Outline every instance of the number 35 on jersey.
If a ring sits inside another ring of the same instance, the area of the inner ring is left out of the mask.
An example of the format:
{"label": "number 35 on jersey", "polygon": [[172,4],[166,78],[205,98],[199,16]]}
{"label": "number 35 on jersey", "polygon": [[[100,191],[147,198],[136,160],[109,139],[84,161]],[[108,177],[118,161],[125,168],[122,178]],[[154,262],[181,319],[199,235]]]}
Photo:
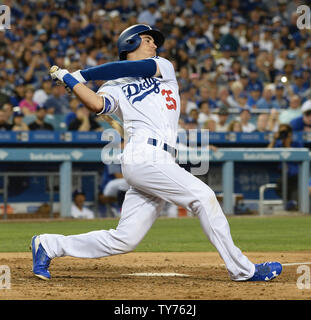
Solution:
{"label": "number 35 on jersey", "polygon": [[167,103],[166,104],[167,109],[172,110],[176,110],[177,106],[176,100],[171,96],[173,91],[169,90],[162,89],[161,92],[162,96],[164,96]]}

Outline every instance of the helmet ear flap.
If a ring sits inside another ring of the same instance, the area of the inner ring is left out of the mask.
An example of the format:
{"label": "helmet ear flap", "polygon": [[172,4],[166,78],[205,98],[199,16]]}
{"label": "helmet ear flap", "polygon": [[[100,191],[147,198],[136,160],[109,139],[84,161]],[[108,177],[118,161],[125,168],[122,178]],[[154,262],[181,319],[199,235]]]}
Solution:
{"label": "helmet ear flap", "polygon": [[130,45],[134,44],[135,42],[136,41],[132,38],[130,38],[125,41]]}
{"label": "helmet ear flap", "polygon": [[138,34],[134,34],[134,35],[130,37],[125,40],[126,44],[126,46],[125,46],[127,50],[123,51],[121,55],[119,55],[123,57],[122,58],[121,60],[125,60],[127,55],[127,53],[131,52],[135,50],[140,46],[141,40],[140,36]]}

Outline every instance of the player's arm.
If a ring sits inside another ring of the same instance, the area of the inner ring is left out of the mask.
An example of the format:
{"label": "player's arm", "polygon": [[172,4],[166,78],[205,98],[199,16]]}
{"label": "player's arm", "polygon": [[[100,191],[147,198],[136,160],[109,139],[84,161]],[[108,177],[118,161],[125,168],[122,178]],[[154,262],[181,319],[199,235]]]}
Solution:
{"label": "player's arm", "polygon": [[58,68],[57,66],[53,66],[50,70],[50,74],[53,80],[59,82],[63,83],[67,88],[69,90],[75,93],[76,97],[91,111],[96,113],[97,115],[106,114],[111,114],[117,109],[118,105],[117,101],[108,93],[96,93],[85,85],[81,83],[70,74],[68,70]]}
{"label": "player's arm", "polygon": [[142,59],[144,60],[132,61],[121,61],[111,62],[82,70],[78,70],[70,74],[75,78],[81,83],[84,83],[88,81],[95,81],[100,80],[104,81],[109,80],[114,80],[119,78],[130,77],[151,77],[160,75],[160,70],[155,60],[151,59]]}

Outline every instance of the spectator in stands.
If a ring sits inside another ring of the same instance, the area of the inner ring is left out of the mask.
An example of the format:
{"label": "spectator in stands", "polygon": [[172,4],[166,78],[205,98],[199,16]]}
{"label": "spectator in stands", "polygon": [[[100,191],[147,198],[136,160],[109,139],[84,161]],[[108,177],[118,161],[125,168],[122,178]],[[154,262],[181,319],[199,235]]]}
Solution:
{"label": "spectator in stands", "polygon": [[228,125],[229,111],[227,107],[220,107],[218,111],[218,115],[216,123],[216,130],[214,131],[221,132],[226,132],[228,127]]}
{"label": "spectator in stands", "polygon": [[276,132],[278,130],[279,126],[279,111],[280,110],[272,108],[274,109],[271,109],[268,121],[268,126],[270,131]]}
{"label": "spectator in stands", "polygon": [[302,71],[298,70],[295,70],[293,74],[294,80],[291,84],[291,88],[294,94],[299,96],[302,97],[307,88],[304,86],[304,82],[303,75]]}
{"label": "spectator in stands", "polygon": [[49,75],[45,75],[42,79],[42,87],[34,91],[33,100],[36,104],[43,105],[44,105],[47,100],[52,92],[52,83],[51,79]]}
{"label": "spectator in stands", "polygon": [[223,86],[219,88],[218,95],[217,106],[218,108],[223,107],[230,107],[229,98],[229,89],[225,86]]}
{"label": "spectator in stands", "polygon": [[268,58],[271,57],[269,53],[264,50],[263,49],[256,59],[256,64],[258,71],[258,78],[263,84],[266,83],[272,83],[274,79],[273,65],[269,60]]}
{"label": "spectator in stands", "polygon": [[239,108],[249,108],[249,106],[247,102],[248,102],[248,96],[246,92],[241,92],[237,100]]}
{"label": "spectator in stands", "polygon": [[242,72],[240,76],[239,82],[240,81],[242,83],[244,91],[243,89],[243,92],[247,92],[246,89],[248,85],[249,77],[248,78],[248,73],[244,72]]}
{"label": "spectator in stands", "polygon": [[292,127],[294,132],[295,131],[311,131],[311,100],[306,100],[308,101],[304,102],[301,108],[302,115],[295,118],[291,120],[290,124]]}
{"label": "spectator in stands", "polygon": [[218,63],[216,67],[216,71],[215,72],[210,74],[208,78],[208,80],[209,80],[215,83],[216,86],[222,86],[220,87],[226,86],[228,81],[227,72],[231,71],[230,70],[226,71],[223,62],[218,62]]}
{"label": "spectator in stands", "polygon": [[180,86],[181,90],[187,90],[191,85],[190,76],[189,78],[189,73],[188,69],[186,65],[182,66],[181,66],[179,71],[178,82]]}
{"label": "spectator in stands", "polygon": [[272,101],[273,107],[273,108],[280,109],[284,109],[288,108],[289,104],[289,101],[284,92],[285,90],[285,88],[283,84],[282,83],[278,83],[276,86],[275,91],[275,95],[273,98],[273,103]]}
{"label": "spectator in stands", "polygon": [[0,106],[1,106],[6,103],[10,102],[10,98],[8,94],[6,94],[8,93],[3,91],[5,90],[2,90],[5,84],[5,79],[0,73]]}
{"label": "spectator in stands", "polygon": [[270,132],[268,125],[269,115],[270,114],[264,113],[258,115],[256,123],[256,132],[261,132],[263,133]]}
{"label": "spectator in stands", "polygon": [[206,129],[212,132],[215,132],[216,130],[216,124],[217,124],[215,120],[213,119],[209,119],[205,121],[202,127],[202,129]]}
{"label": "spectator in stands", "polygon": [[291,87],[290,85],[292,82],[292,78],[293,74],[292,76],[295,66],[292,64],[287,62],[285,65],[283,70],[282,71],[282,76],[283,76],[285,80],[289,82],[289,87]]}
{"label": "spectator in stands", "polygon": [[187,117],[184,122],[183,124],[183,128],[187,130],[196,129],[197,129],[199,125],[197,120],[190,117]]}
{"label": "spectator in stands", "polygon": [[180,113],[179,122],[179,126],[183,127],[184,123],[188,116],[187,109],[187,95],[181,93],[180,106]]}
{"label": "spectator in stands", "polygon": [[95,120],[95,116],[92,114],[90,112],[85,106],[81,105],[80,106],[76,112],[76,118],[71,121],[68,128],[69,131],[102,131],[103,129],[99,123]]}
{"label": "spectator in stands", "polygon": [[282,45],[279,49],[279,51],[274,62],[274,68],[280,71],[282,71],[285,65],[286,59],[288,52],[286,46]]}
{"label": "spectator in stands", "polygon": [[220,41],[219,43],[221,47],[225,48],[227,46],[229,47],[231,52],[235,53],[238,51],[239,47],[239,41],[235,35],[236,30],[238,26],[239,25],[235,22],[231,22],[229,25],[229,29],[228,32],[221,36]]}
{"label": "spectator in stands", "polygon": [[[288,124],[283,124],[281,123],[278,130],[275,134],[271,142],[269,143],[268,148],[300,148],[305,145],[300,141],[293,141],[293,132],[292,127]],[[297,189],[298,179],[298,164],[290,161],[287,165],[288,172],[287,173],[287,199],[286,210],[297,210],[298,192],[297,194],[298,187]],[[277,186],[276,191],[279,196],[282,197],[282,175],[277,181]],[[281,164],[278,169],[281,170]]]}
{"label": "spectator in stands", "polygon": [[157,20],[160,19],[161,19],[161,13],[158,11],[156,2],[152,2],[147,5],[146,9],[140,12],[137,18],[138,23],[148,24],[149,25],[153,27],[155,26]]}
{"label": "spectator in stands", "polygon": [[270,27],[264,27],[263,30],[262,35],[261,33],[259,43],[261,51],[262,50],[266,50],[269,52],[271,52],[273,49],[274,43],[273,45],[272,35],[272,31]]}
{"label": "spectator in stands", "polygon": [[242,125],[240,121],[238,120],[231,120],[228,126],[227,131],[230,132],[242,132]]}
{"label": "spectator in stands", "polygon": [[216,59],[216,62],[217,66],[221,65],[222,63],[223,67],[223,72],[229,72],[231,69],[231,67],[233,60],[232,56],[231,58],[232,53],[231,50],[232,52],[231,46],[227,44],[225,44],[220,48],[221,56],[221,57]]}
{"label": "spectator in stands", "polygon": [[19,77],[19,78],[16,79],[14,84],[15,86],[13,94],[10,98],[10,100],[11,104],[16,106],[17,105],[21,102],[25,95],[25,83],[24,79]]}
{"label": "spectator in stands", "polygon": [[81,219],[92,219],[95,217],[94,212],[85,206],[85,202],[86,198],[84,192],[80,190],[75,190],[73,194],[73,201],[71,209],[71,217]]}
{"label": "spectator in stands", "polygon": [[191,110],[189,114],[189,117],[187,118],[194,119],[198,124],[199,112],[197,108],[196,108],[195,108]]}
{"label": "spectator in stands", "polygon": [[[202,101],[208,101],[210,96],[210,89],[208,84],[205,84],[203,81],[203,83],[198,89],[198,96],[196,100],[196,104],[199,106]],[[190,95],[190,92],[189,93]]]}
{"label": "spectator in stands", "polygon": [[231,69],[231,74],[232,78],[236,81],[239,81],[240,79],[240,78],[242,71],[242,67],[240,61],[239,61],[235,58],[236,59],[232,62]]}
{"label": "spectator in stands", "polygon": [[7,94],[9,96],[11,96],[13,94],[14,86],[16,71],[15,69],[11,68],[5,70],[6,74],[6,81],[4,85],[4,86],[1,87],[0,92]]}
{"label": "spectator in stands", "polygon": [[190,78],[195,78],[199,77],[200,72],[200,68],[198,62],[198,55],[195,53],[191,53],[193,54],[189,54],[188,65],[188,67]]}
{"label": "spectator in stands", "polygon": [[202,62],[200,66],[200,74],[204,75],[206,74],[210,74],[214,72],[215,70],[215,63],[212,55],[210,54],[206,54],[206,55],[202,57]]}
{"label": "spectator in stands", "polygon": [[4,104],[3,104],[1,109],[5,111],[6,115],[6,120],[8,123],[12,123],[13,115],[13,105],[10,103],[6,103]]}
{"label": "spectator in stands", "polygon": [[[302,67],[301,70],[303,77],[303,86],[305,89],[305,90],[302,95],[303,99],[304,98],[309,96],[311,91],[310,88],[310,72],[311,70],[307,67]],[[310,43],[310,52],[311,50],[311,41]]]}
{"label": "spectator in stands", "polygon": [[[60,86],[53,84],[52,85],[52,90],[51,94],[47,99],[44,104],[45,108],[50,110],[52,109],[54,110],[53,114],[63,114],[63,115],[69,112],[69,99],[68,95],[64,86]],[[53,112],[48,112],[51,113]]]}
{"label": "spectator in stands", "polygon": [[247,102],[247,105],[251,108],[257,108],[257,105],[259,100],[261,96],[261,90],[259,85],[257,84],[255,84],[250,87],[249,88],[249,94]]}
{"label": "spectator in stands", "polygon": [[218,86],[214,84],[211,84],[208,90],[208,102],[211,110],[213,110],[219,106],[217,104],[218,100]]}
{"label": "spectator in stands", "polygon": [[30,85],[27,85],[25,89],[25,98],[20,101],[19,105],[24,115],[26,116],[30,115],[35,114],[38,104],[33,101],[34,89],[34,87]]}
{"label": "spectator in stands", "polygon": [[285,123],[289,124],[293,119],[298,117],[302,115],[301,106],[301,98],[297,95],[295,94],[291,96],[290,101],[289,107],[290,108],[281,110],[279,116],[279,122],[281,123]]}
{"label": "spectator in stands", "polygon": [[[185,112],[187,116],[193,108],[194,109],[197,108],[197,104],[194,100],[193,102],[193,96],[191,100],[191,95],[190,88],[189,88],[185,90],[181,93],[181,103],[185,105]],[[201,89],[202,91],[202,88]]]}
{"label": "spectator in stands", "polygon": [[[250,29],[251,34],[251,38],[249,44],[252,49],[249,57],[249,61],[251,68],[255,68],[258,69],[255,67],[256,63],[256,59],[259,55],[260,51],[260,46],[258,41],[259,39],[259,32],[257,31],[253,31]],[[258,39],[255,39],[256,38]]]}
{"label": "spectator in stands", "polygon": [[44,130],[53,131],[54,129],[54,127],[50,124],[46,122],[45,123],[46,112],[47,114],[46,108],[47,107],[43,106],[38,105],[36,111],[36,120],[29,124],[29,130]]}
{"label": "spectator in stands", "polygon": [[235,81],[231,84],[230,89],[231,89],[231,93],[228,98],[227,100],[230,107],[238,108],[240,107],[238,99],[239,99],[240,95],[243,91],[243,85],[241,81]]}
{"label": "spectator in stands", "polygon": [[248,68],[250,62],[249,61],[249,49],[247,45],[242,45],[239,50],[238,53],[239,53],[236,59],[238,60],[241,65],[242,69],[247,69],[247,66]]}
{"label": "spectator in stands", "polygon": [[249,80],[246,88],[244,88],[248,91],[250,91],[255,90],[260,92],[260,95],[263,89],[263,85],[258,75],[258,69],[255,65],[251,65],[249,68]]}
{"label": "spectator in stands", "polygon": [[206,101],[202,101],[199,105],[199,109],[198,122],[199,126],[201,126],[202,127],[205,122],[209,119],[213,119],[216,120],[217,118],[217,116],[213,114],[212,113],[210,109],[208,101],[204,100]]}
{"label": "spectator in stands", "polygon": [[20,108],[21,107],[14,107],[13,110],[13,115],[12,131],[28,131],[29,129],[28,125],[23,121],[24,115]]}
{"label": "spectator in stands", "polygon": [[250,122],[251,118],[251,113],[250,108],[241,108],[240,113],[239,119],[241,123],[242,127],[242,131],[245,132],[251,132],[255,131],[256,127],[253,123]]}
{"label": "spectator in stands", "polygon": [[258,100],[256,105],[257,107],[257,109],[272,109],[274,106],[274,99],[273,101],[274,91],[273,87],[270,83],[269,85],[266,85],[263,90],[262,97]]}
{"label": "spectator in stands", "polygon": [[78,109],[79,108],[81,103],[80,102],[77,98],[72,98],[70,101],[69,106],[71,111],[66,114],[64,120],[67,128],[68,128],[71,122],[75,119],[76,119],[76,113]]}
{"label": "spectator in stands", "polygon": [[197,53],[199,49],[198,40],[198,35],[195,31],[191,31],[187,33],[186,37],[186,41],[184,42],[184,46],[183,46],[188,55],[189,59],[191,56],[192,58],[198,55],[195,54]]}
{"label": "spectator in stands", "polygon": [[2,109],[0,109],[0,131],[10,131],[12,129],[12,125],[11,124],[7,122],[7,117],[6,112]]}

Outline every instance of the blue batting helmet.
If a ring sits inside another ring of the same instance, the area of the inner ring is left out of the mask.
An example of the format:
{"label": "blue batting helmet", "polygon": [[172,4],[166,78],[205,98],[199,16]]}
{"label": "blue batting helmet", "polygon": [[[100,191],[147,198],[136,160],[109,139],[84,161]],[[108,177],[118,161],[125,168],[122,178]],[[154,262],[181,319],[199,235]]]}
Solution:
{"label": "blue batting helmet", "polygon": [[146,34],[151,35],[155,43],[158,48],[164,43],[164,37],[162,33],[158,30],[153,28],[148,25],[142,24],[138,24],[130,27],[124,30],[120,35],[117,42],[119,56],[120,60],[126,60],[126,56],[128,52],[131,52],[137,49],[141,43],[141,39],[139,35]]}

